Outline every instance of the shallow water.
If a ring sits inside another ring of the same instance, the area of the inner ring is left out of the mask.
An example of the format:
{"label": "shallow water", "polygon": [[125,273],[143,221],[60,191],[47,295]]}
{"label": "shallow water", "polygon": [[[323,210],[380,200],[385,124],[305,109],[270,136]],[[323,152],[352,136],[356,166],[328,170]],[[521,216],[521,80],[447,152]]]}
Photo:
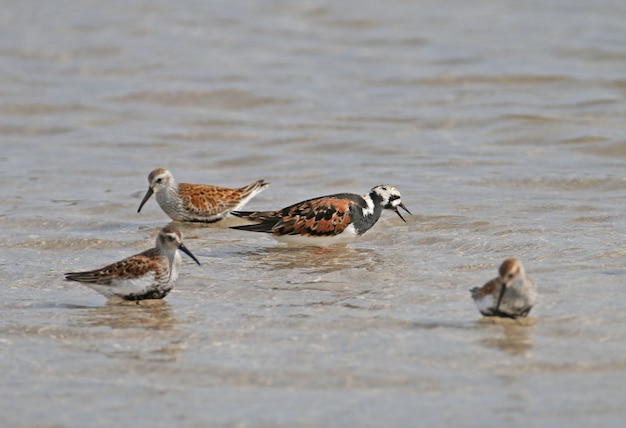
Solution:
{"label": "shallow water", "polygon": [[[0,16],[0,220],[2,228],[0,307],[0,408],[5,426],[295,426],[527,426],[622,426],[626,413],[626,349],[624,217],[626,77],[625,6],[616,1],[505,2],[469,1],[324,2],[70,1],[9,3]],[[389,212],[358,242],[329,252],[285,247],[262,235],[213,226],[181,225],[187,246],[203,263],[199,268],[186,257],[175,289],[164,301],[110,305],[92,289],[63,281],[62,272],[98,267],[152,246],[158,229],[170,222],[153,199],[137,214],[150,169],[167,166],[179,181],[238,187],[263,177],[273,184],[246,206],[250,209],[279,208],[310,197],[345,191],[364,193],[381,182],[398,186],[412,215],[405,223]],[[540,289],[540,300],[525,323],[482,321],[466,290],[490,279],[506,256],[518,256]]]}

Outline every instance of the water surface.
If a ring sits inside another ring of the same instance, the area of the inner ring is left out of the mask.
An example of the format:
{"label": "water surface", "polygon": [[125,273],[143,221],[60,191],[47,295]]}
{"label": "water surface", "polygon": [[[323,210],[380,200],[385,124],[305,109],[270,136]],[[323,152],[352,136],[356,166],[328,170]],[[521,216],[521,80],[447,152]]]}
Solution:
{"label": "water surface", "polygon": [[[560,426],[623,426],[626,372],[624,211],[626,82],[625,5],[612,1],[494,2],[486,1],[302,2],[100,1],[27,2],[7,2],[0,17],[0,214],[2,234],[0,305],[0,409],[6,426],[320,426]],[[94,268],[150,247],[159,229],[170,222],[153,199],[137,214],[151,169],[166,166],[179,181],[238,187],[264,177],[272,185],[247,205],[251,209],[279,208],[307,198],[343,191],[364,193],[377,184],[395,184],[413,215],[405,223],[389,212],[358,242],[326,253],[284,247],[262,235],[213,226],[181,225],[188,248],[203,262],[201,268],[185,259],[176,288],[164,301],[111,305],[88,287],[63,281],[62,272]],[[490,279],[506,256],[518,256],[539,287],[540,300],[527,323],[482,321],[466,290]]]}

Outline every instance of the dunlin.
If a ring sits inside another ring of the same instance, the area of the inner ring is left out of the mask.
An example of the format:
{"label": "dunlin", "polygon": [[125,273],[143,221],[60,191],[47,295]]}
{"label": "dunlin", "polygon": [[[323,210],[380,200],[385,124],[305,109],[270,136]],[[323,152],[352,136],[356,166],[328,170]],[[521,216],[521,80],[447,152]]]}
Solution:
{"label": "dunlin", "polygon": [[508,258],[501,265],[499,269],[499,276],[491,280],[481,287],[475,287],[470,290],[472,297],[481,313],[486,316],[495,316],[512,318],[527,317],[535,302],[537,294],[537,290],[535,285],[531,279],[526,275],[523,265],[520,261],[514,258]]}
{"label": "dunlin", "polygon": [[116,298],[126,300],[163,299],[173,288],[179,273],[181,258],[178,250],[184,252],[200,266],[199,262],[195,257],[184,245],[182,241],[182,233],[174,226],[170,225],[163,228],[157,236],[155,247],[138,254],[98,269],[82,272],[73,272],[64,274],[66,279],[83,283],[110,299]]}
{"label": "dunlin", "polygon": [[177,183],[172,174],[167,170],[160,167],[150,172],[148,177],[149,187],[137,211],[139,212],[154,192],[160,208],[172,219],[177,221],[213,223],[227,217],[231,211],[241,208],[252,198],[270,185],[262,179],[241,188],[230,188],[201,184]]}

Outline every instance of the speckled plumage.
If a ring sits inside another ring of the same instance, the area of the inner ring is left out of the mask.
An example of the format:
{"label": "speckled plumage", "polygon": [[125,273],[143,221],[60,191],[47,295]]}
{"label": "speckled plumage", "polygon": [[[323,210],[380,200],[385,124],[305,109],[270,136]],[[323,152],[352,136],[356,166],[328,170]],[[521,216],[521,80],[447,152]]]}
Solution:
{"label": "speckled plumage", "polygon": [[335,244],[344,244],[350,242],[370,229],[379,219],[383,209],[389,209],[395,212],[404,220],[398,211],[398,207],[402,208],[410,214],[401,201],[400,192],[394,187],[387,185],[373,187],[368,194],[360,195],[349,193],[344,193],[324,196],[300,202],[277,211],[255,212],[245,212],[233,211],[232,214],[252,222],[252,224],[232,227],[233,229],[269,233],[277,240],[291,244],[320,246],[322,247]]}
{"label": "speckled plumage", "polygon": [[533,282],[526,274],[522,263],[518,260],[514,258],[508,258],[501,265],[499,269],[499,276],[491,280],[481,287],[472,288],[470,292],[481,314],[488,316],[495,316],[512,318],[525,317],[528,315],[534,304],[537,296],[536,286]]}
{"label": "speckled plumage", "polygon": [[205,222],[209,223],[218,221],[228,216],[231,211],[241,208],[253,197],[270,185],[262,179],[241,188],[229,188],[211,185],[182,183],[177,183],[172,174],[167,170],[160,167],[150,172],[148,177],[149,187],[137,211],[140,212],[143,206],[154,192],[157,202],[164,212],[172,219],[177,221],[200,222]]}
{"label": "speckled plumage", "polygon": [[174,226],[169,225],[162,229],[157,237],[155,247],[101,268],[89,271],[65,273],[65,279],[80,282],[99,292],[109,299],[116,298],[127,300],[162,299],[171,291],[177,279],[181,262],[181,257],[177,250],[185,252],[199,265],[198,261],[188,249],[183,245],[181,232]]}

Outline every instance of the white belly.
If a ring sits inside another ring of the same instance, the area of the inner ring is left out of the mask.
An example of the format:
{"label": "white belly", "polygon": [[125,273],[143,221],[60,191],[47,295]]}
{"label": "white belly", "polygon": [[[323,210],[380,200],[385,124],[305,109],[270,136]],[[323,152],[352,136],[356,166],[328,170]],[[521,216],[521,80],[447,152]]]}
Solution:
{"label": "white belly", "polygon": [[358,237],[358,236],[354,227],[351,223],[341,234],[332,236],[325,236],[321,237],[317,236],[301,235],[285,235],[279,236],[271,235],[278,241],[289,245],[300,246],[309,246],[326,247],[334,245],[344,245],[353,241]]}

